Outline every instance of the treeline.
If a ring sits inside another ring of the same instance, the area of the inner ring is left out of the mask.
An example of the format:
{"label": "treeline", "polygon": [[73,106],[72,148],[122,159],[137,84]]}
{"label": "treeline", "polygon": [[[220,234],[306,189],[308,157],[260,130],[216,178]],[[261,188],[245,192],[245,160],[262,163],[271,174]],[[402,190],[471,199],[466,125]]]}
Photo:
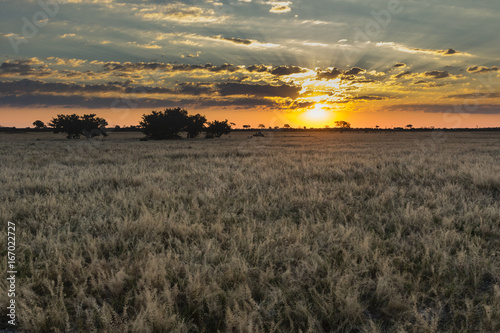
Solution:
{"label": "treeline", "polygon": [[175,139],[180,138],[180,132],[187,132],[187,138],[195,138],[205,131],[205,138],[221,137],[222,135],[229,134],[231,130],[231,124],[228,123],[228,120],[220,121],[207,122],[206,117],[199,114],[189,116],[186,110],[179,108],[167,109],[163,111],[152,111],[152,113],[143,115],[139,124],[143,132],[147,138],[156,140],[169,139]]}
{"label": "treeline", "polygon": [[[195,138],[204,132],[206,138],[217,138],[230,133],[232,129],[228,120],[207,122],[206,117],[199,114],[193,115],[189,115],[186,110],[179,108],[168,108],[162,111],[153,111],[149,114],[143,114],[142,119],[139,124],[140,130],[146,135],[146,139],[158,140],[169,139],[177,139],[181,138],[181,132],[186,132],[188,138]],[[97,114],[88,114],[81,116],[75,114],[67,115],[60,114],[53,118],[48,125],[53,128],[53,133],[66,133],[68,139],[77,139],[83,136],[90,138],[98,136],[107,136],[107,121],[103,118],[97,117]],[[45,128],[45,124],[38,120],[33,123],[37,129]]]}

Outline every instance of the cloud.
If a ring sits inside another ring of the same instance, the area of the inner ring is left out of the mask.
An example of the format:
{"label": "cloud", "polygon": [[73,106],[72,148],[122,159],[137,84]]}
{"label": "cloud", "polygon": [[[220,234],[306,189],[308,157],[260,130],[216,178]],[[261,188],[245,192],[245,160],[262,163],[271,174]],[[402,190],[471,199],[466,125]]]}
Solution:
{"label": "cloud", "polygon": [[396,63],[393,67],[397,68],[402,67],[406,67],[406,64],[402,63]]}
{"label": "cloud", "polygon": [[345,72],[344,71],[344,75],[356,75],[360,73],[365,71],[366,70],[356,67],[354,67],[349,70]]}
{"label": "cloud", "polygon": [[220,95],[224,96],[233,95],[250,95],[264,97],[279,97],[295,99],[299,96],[299,92],[300,92],[302,88],[298,86],[294,86],[285,84],[278,86],[267,84],[253,84],[231,83],[222,83],[218,85]]}
{"label": "cloud", "polygon": [[500,114],[500,105],[492,104],[465,105],[463,104],[400,104],[398,105],[392,105],[384,107],[384,110],[391,111],[404,111],[415,112],[438,113],[446,113],[469,114]]}
{"label": "cloud", "polygon": [[79,67],[87,63],[87,60],[77,59],[67,59],[55,57],[48,57],[47,60],[55,61],[55,64],[58,65],[66,65],[70,67]]}
{"label": "cloud", "polygon": [[281,106],[278,103],[272,100],[265,98],[239,98],[217,99],[212,99],[201,99],[196,105],[199,107],[219,107],[223,106],[234,107],[237,109],[251,109],[258,106],[270,107],[277,108]]}
{"label": "cloud", "polygon": [[352,96],[345,99],[350,100],[363,100],[367,101],[372,100],[384,100],[393,98],[395,98],[391,96],[379,95],[364,95],[360,96]]}
{"label": "cloud", "polygon": [[214,36],[213,39],[223,40],[226,41],[238,44],[249,45],[256,41],[254,41],[249,39],[231,38],[226,38],[220,35],[216,36]]}
{"label": "cloud", "polygon": [[[37,58],[33,58],[29,59],[7,60],[0,65],[0,77],[17,76],[45,76],[50,75],[51,71],[44,65],[39,64],[44,64]],[[36,68],[32,65],[40,65]]]}
{"label": "cloud", "polygon": [[307,71],[307,70],[297,66],[278,66],[280,67],[273,68],[270,73],[274,75],[281,76],[289,75],[299,73],[303,73]]}
{"label": "cloud", "polygon": [[395,75],[393,75],[393,78],[396,79],[402,78],[404,77],[411,76],[411,72],[409,71],[405,71],[400,73],[399,73]]}
{"label": "cloud", "polygon": [[435,79],[445,78],[450,76],[449,72],[445,71],[441,71],[435,70],[433,71],[428,71],[424,73],[425,76],[434,78]]}
{"label": "cloud", "polygon": [[313,101],[293,101],[287,105],[286,106],[287,109],[301,109],[313,106],[317,103]]}
{"label": "cloud", "polygon": [[336,68],[333,68],[327,71],[323,71],[317,72],[317,76],[316,79],[319,80],[324,80],[322,79],[330,80],[334,79],[341,75],[343,72],[340,70]]}
{"label": "cloud", "polygon": [[286,13],[291,11],[290,4],[293,4],[290,2],[271,2],[269,3],[273,6],[272,7],[269,11],[269,12],[274,13],[278,13],[278,14],[282,13]]}
{"label": "cloud", "polygon": [[461,52],[455,50],[451,48],[443,50],[435,49],[426,49],[414,48],[411,50],[414,50],[418,52],[428,53],[441,55],[445,56],[461,54],[460,55],[472,56],[469,53]]}
{"label": "cloud", "polygon": [[317,74],[316,79],[319,80],[332,80],[342,75],[342,78],[345,79],[353,80],[355,76],[359,74],[360,73],[365,72],[367,71],[358,67],[354,67],[348,70],[343,72],[335,67],[326,71],[318,71]]}
{"label": "cloud", "polygon": [[451,48],[445,49],[432,49],[414,48],[406,46],[405,45],[393,42],[379,42],[375,44],[378,47],[386,47],[391,48],[395,50],[407,53],[420,54],[440,55],[444,56],[457,55],[459,54],[465,56],[472,56],[469,53],[456,51],[456,50]]}
{"label": "cloud", "polygon": [[77,38],[77,35],[74,33],[69,33],[61,35],[58,37],[62,39],[69,38]]}
{"label": "cloud", "polygon": [[94,93],[103,92],[122,92],[125,88],[114,84],[96,84],[80,85],[72,83],[66,83],[60,82],[50,83],[39,80],[22,79],[24,80],[8,82],[0,82],[0,90],[5,94],[17,94],[15,95],[26,94],[52,93],[56,94],[75,93],[86,93],[90,92]]}
{"label": "cloud", "polygon": [[499,67],[495,66],[491,67],[479,66],[472,66],[466,69],[470,73],[474,74],[485,73],[499,70]]}
{"label": "cloud", "polygon": [[[51,107],[55,106],[71,108],[87,108],[92,109],[115,108],[120,108],[122,105],[118,103],[122,100],[114,97],[92,97],[76,95],[55,95],[29,94],[31,95],[14,96],[16,95],[4,96],[0,96],[0,105],[14,107]],[[137,108],[160,108],[178,106],[182,103],[178,100],[156,99],[141,99],[134,103]],[[125,108],[131,108],[126,102],[123,106]]]}
{"label": "cloud", "polygon": [[458,94],[450,95],[446,96],[446,98],[450,98],[467,99],[477,99],[496,98],[500,98],[500,92],[497,92],[493,93],[476,93]]}
{"label": "cloud", "polygon": [[197,52],[195,53],[197,54],[190,54],[192,53],[185,55],[181,55],[181,58],[186,58],[184,57],[191,58],[195,58],[200,57],[201,52],[199,51]]}
{"label": "cloud", "polygon": [[178,84],[179,90],[180,93],[184,94],[193,95],[197,96],[202,94],[206,94],[215,93],[214,88],[212,83],[199,83],[186,82]]}
{"label": "cloud", "polygon": [[[276,66],[261,64],[235,66],[231,64],[195,64],[152,62],[87,61],[79,59],[68,59],[51,57],[43,60],[37,58],[8,60],[0,64],[0,75],[4,81],[0,81],[3,105],[44,107],[55,106],[78,107],[97,107],[108,108],[113,101],[123,99],[138,100],[138,107],[168,107],[160,101],[186,107],[230,106],[234,109],[249,108],[253,105],[257,108],[303,108],[319,102],[344,103],[359,101],[372,102],[405,97],[406,100],[435,100],[441,102],[461,98],[488,98],[491,102],[495,98],[500,98],[499,94],[481,95],[451,95],[450,91],[471,92],[471,76],[455,75],[450,71],[458,71],[460,67],[449,68],[441,67],[437,70],[411,72],[402,66],[395,67],[392,59],[379,66],[394,75],[374,70],[367,71],[362,66],[343,69],[332,67],[313,70],[296,65]],[[497,67],[469,66],[469,73],[493,70]],[[416,97],[409,97],[408,92],[413,89]],[[492,112],[489,107],[483,106],[484,112]],[[411,78],[397,83],[393,80]],[[306,75],[293,75],[302,73]]]}
{"label": "cloud", "polygon": [[252,65],[245,68],[250,72],[267,72],[268,70],[268,66],[262,65]]}
{"label": "cloud", "polygon": [[162,21],[162,20],[171,21],[175,21],[181,23],[215,23],[224,21],[226,17],[219,15],[212,9],[199,7],[177,2],[168,4],[149,4],[136,7],[137,11],[135,15],[147,20]]}
{"label": "cloud", "polygon": [[438,50],[435,52],[443,54],[444,55],[450,55],[459,53],[461,53],[453,49],[449,48],[449,49],[441,51],[442,50]]}
{"label": "cloud", "polygon": [[150,49],[158,49],[162,48],[161,46],[154,44],[151,43],[147,44],[142,44],[135,42],[127,42],[127,44],[133,46],[141,48]]}
{"label": "cloud", "polygon": [[247,46],[259,48],[272,48],[279,47],[282,45],[271,43],[265,43],[250,39],[236,38],[232,37],[230,38],[226,38],[220,35],[216,35],[218,36],[209,37],[199,36],[194,37],[197,39],[201,39],[202,40],[208,38],[214,40],[219,40],[235,44],[242,46]]}
{"label": "cloud", "polygon": [[133,63],[129,62],[124,63],[114,62],[107,62],[102,64],[104,70],[107,71],[138,72],[139,71],[150,71],[161,70],[167,72],[186,72],[198,70],[205,70],[211,72],[219,72],[223,71],[234,72],[240,68],[231,64],[225,64],[217,66],[211,64],[199,65],[179,64],[175,64],[155,62],[148,62],[150,63],[142,62]]}

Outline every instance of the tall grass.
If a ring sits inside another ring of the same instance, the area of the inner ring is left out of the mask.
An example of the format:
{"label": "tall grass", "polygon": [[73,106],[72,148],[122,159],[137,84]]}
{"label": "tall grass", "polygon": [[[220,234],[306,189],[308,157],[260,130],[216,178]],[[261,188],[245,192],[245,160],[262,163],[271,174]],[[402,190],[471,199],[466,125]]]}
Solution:
{"label": "tall grass", "polygon": [[[0,221],[17,223],[18,317],[21,331],[32,332],[393,332],[433,332],[500,331],[500,135],[496,133],[447,133],[446,140],[424,155],[414,143],[429,138],[427,133],[347,133],[313,134],[308,137],[278,134],[256,140],[239,133],[219,140],[198,139],[167,142],[141,142],[131,135],[116,133],[98,143],[74,142],[49,134],[0,135]],[[6,267],[6,226],[1,237],[2,267]],[[0,308],[7,308],[6,292],[0,293]]]}

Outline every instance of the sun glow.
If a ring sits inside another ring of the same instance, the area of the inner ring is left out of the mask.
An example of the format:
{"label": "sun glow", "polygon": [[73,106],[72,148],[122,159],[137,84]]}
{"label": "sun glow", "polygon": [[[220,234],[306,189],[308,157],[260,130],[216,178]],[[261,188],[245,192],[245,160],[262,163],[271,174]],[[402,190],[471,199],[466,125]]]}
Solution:
{"label": "sun glow", "polygon": [[311,127],[323,127],[327,125],[331,126],[333,122],[336,114],[332,111],[331,106],[325,105],[327,104],[317,103],[313,108],[306,110],[297,117],[297,120],[302,123],[306,126]]}

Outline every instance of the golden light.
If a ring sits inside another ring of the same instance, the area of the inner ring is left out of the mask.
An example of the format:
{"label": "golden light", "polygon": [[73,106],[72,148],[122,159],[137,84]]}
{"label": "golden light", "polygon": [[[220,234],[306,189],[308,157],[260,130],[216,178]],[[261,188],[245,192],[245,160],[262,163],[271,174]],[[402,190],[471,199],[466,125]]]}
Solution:
{"label": "golden light", "polygon": [[307,111],[305,115],[306,117],[312,121],[320,121],[325,120],[329,117],[329,113],[326,109],[325,111],[326,106],[323,104],[316,104],[314,108]]}
{"label": "golden light", "polygon": [[327,125],[332,126],[336,114],[332,111],[330,106],[322,103],[317,103],[313,108],[309,109],[302,113],[297,118],[298,121],[308,127],[324,127]]}

